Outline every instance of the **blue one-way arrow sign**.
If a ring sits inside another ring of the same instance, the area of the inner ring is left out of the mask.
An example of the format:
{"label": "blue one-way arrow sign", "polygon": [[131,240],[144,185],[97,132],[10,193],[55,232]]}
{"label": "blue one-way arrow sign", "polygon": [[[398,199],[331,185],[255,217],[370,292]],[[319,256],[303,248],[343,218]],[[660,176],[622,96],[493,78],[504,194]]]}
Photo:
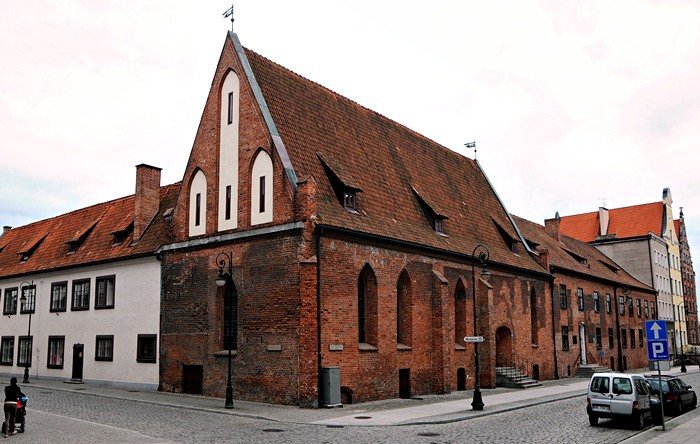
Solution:
{"label": "blue one-way arrow sign", "polygon": [[667,336],[666,321],[654,320],[650,320],[645,323],[646,328],[647,340],[650,341],[657,341],[661,340],[665,341],[667,340]]}

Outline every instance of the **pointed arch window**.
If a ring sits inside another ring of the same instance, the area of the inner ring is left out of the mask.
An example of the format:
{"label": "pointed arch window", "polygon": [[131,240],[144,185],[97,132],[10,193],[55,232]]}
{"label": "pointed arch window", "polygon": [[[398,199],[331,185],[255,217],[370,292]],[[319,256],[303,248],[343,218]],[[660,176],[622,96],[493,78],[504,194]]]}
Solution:
{"label": "pointed arch window", "polygon": [[465,288],[461,280],[458,280],[454,296],[455,309],[454,309],[455,325],[454,329],[455,331],[455,343],[463,346],[463,339],[467,334],[466,326],[467,322],[466,316],[467,314],[467,310],[466,305],[467,297]]}
{"label": "pointed arch window", "polygon": [[407,271],[403,270],[399,277],[397,284],[397,297],[396,301],[397,313],[397,344],[410,347],[412,344],[412,301],[411,282]]}
{"label": "pointed arch window", "polygon": [[266,151],[261,149],[256,156],[253,165],[251,173],[251,225],[272,222],[273,218],[273,166],[272,159]]}
{"label": "pointed arch window", "polygon": [[222,344],[224,350],[228,350],[230,341],[230,350],[237,350],[238,316],[238,296],[235,283],[230,278],[224,288],[223,317],[223,340]]}
{"label": "pointed arch window", "polygon": [[371,267],[367,263],[362,270],[358,278],[358,284],[357,288],[358,292],[358,343],[365,344],[377,345],[377,283],[375,275]]}
{"label": "pointed arch window", "polygon": [[537,298],[536,291],[532,287],[530,295],[530,303],[531,325],[531,338],[532,344],[538,344],[538,327]]}
{"label": "pointed arch window", "polygon": [[204,174],[201,170],[197,169],[193,176],[190,186],[189,195],[189,236],[205,234],[206,230],[207,198],[207,180]]}

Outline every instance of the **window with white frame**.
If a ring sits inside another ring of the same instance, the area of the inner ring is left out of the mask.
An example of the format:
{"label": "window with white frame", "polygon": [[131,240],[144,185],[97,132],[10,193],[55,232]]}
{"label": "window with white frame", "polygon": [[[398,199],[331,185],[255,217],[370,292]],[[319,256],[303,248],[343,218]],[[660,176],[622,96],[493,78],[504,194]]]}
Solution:
{"label": "window with white frame", "polygon": [[3,314],[8,315],[17,314],[17,308],[18,288],[7,288],[4,292]]}
{"label": "window with white frame", "polygon": [[33,340],[31,336],[20,336],[18,342],[18,353],[17,366],[30,366],[31,368],[32,362],[31,350],[32,348],[32,342]]}
{"label": "window with white frame", "polygon": [[115,275],[110,276],[96,277],[96,284],[95,307],[97,309],[110,308],[114,308],[115,290]]}
{"label": "window with white frame", "polygon": [[64,354],[65,336],[49,336],[48,343],[48,351],[47,368],[62,369],[64,362]]}
{"label": "window with white frame", "polygon": [[3,336],[1,340],[0,347],[0,365],[13,365],[14,341],[14,336]]}
{"label": "window with white frame", "polygon": [[66,311],[67,299],[67,282],[63,281],[65,282],[52,283],[51,290],[51,294],[50,311],[53,312]]}

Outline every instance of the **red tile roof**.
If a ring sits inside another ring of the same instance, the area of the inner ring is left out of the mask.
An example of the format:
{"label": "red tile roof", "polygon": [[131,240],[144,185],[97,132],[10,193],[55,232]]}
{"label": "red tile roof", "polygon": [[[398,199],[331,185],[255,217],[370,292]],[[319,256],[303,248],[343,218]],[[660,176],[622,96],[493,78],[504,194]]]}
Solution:
{"label": "red tile roof", "polygon": [[[0,237],[0,245],[5,245],[0,250],[0,278],[43,272],[56,269],[75,267],[153,254],[158,247],[171,239],[169,223],[162,215],[165,210],[175,205],[180,183],[161,187],[161,203],[159,212],[138,243],[131,245],[132,237],[128,236],[125,241],[113,246],[114,238],[111,233],[121,230],[126,221],[134,221],[134,195],[95,205],[55,217],[12,229]],[[69,253],[68,242],[77,240],[93,227],[75,252]],[[20,262],[20,253],[27,253],[33,246],[37,247],[26,262]]]}
{"label": "red tile roof", "polygon": [[[569,236],[561,235],[559,240],[549,235],[541,225],[519,217],[513,216],[524,237],[528,240],[537,244],[548,251],[550,263],[558,268],[586,275],[591,277],[614,282],[654,293],[654,289],[639,281],[627,272],[620,266],[593,246]],[[579,259],[585,259],[586,264],[582,263]]]}
{"label": "red tile roof", "polygon": [[[314,176],[318,184],[318,220],[320,224],[371,234],[469,255],[477,244],[486,244],[490,250],[491,260],[509,265],[542,272],[542,267],[527,254],[517,255],[510,251],[492,220],[505,229],[511,237],[518,239],[516,231],[478,164],[395,122],[288,70],[247,49],[247,57],[298,177]],[[357,195],[357,215],[346,211],[338,201],[317,153],[329,162],[334,162],[339,174],[363,191]],[[435,210],[448,218],[445,224],[446,237],[436,233],[429,223],[412,189],[416,190]]]}
{"label": "red tile roof", "polygon": [[674,227],[677,238],[680,238],[680,219],[675,219],[674,222]]}
{"label": "red tile roof", "polygon": [[[609,220],[608,235],[614,235],[619,239],[643,236],[652,233],[658,236],[662,236],[662,226],[664,219],[664,202],[654,202],[609,210]],[[598,211],[581,214],[561,217],[560,228],[560,233],[570,236],[585,242],[590,242],[596,240],[600,234]]]}

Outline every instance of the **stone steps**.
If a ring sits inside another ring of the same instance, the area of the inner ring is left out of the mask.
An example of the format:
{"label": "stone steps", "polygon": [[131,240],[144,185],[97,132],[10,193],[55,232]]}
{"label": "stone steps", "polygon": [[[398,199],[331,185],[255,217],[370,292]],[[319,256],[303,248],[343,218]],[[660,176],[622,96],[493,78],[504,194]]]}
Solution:
{"label": "stone steps", "polygon": [[598,364],[586,364],[584,365],[580,365],[576,372],[575,376],[581,378],[590,378],[594,373],[609,372],[613,371],[609,368]]}
{"label": "stone steps", "polygon": [[532,379],[526,374],[514,367],[496,367],[497,385],[523,389],[541,386],[541,383]]}

